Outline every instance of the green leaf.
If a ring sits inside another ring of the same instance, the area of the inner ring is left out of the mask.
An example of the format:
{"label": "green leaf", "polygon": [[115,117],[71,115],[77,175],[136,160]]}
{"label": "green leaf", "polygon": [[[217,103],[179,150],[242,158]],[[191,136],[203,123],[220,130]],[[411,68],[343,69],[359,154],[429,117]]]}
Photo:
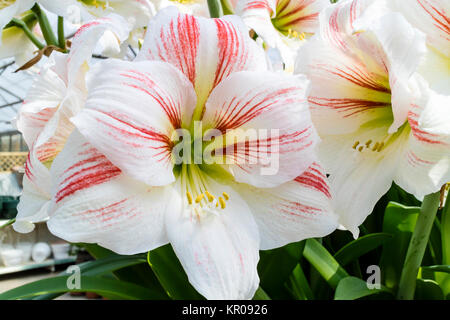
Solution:
{"label": "green leaf", "polygon": [[[448,196],[444,207],[442,211],[441,220],[441,234],[442,260],[442,264],[446,265],[450,265],[450,204],[450,196]],[[450,274],[440,273],[436,273],[436,280],[439,284],[443,291],[445,296],[450,297]]]}
{"label": "green leaf", "polygon": [[386,208],[383,223],[383,233],[391,234],[393,238],[385,242],[383,246],[380,262],[380,267],[386,287],[393,289],[397,289],[400,278],[406,254],[409,244],[417,219],[420,209],[419,207],[408,207],[394,202],[390,202]]}
{"label": "green leaf", "polygon": [[433,266],[423,266],[420,268],[428,270],[435,272],[439,272],[450,273],[450,265],[435,265]]}
{"label": "green leaf", "polygon": [[271,300],[271,299],[267,293],[260,287],[256,290],[254,297],[253,296],[253,300]]}
{"label": "green leaf", "polygon": [[291,293],[295,299],[300,300],[314,300],[314,295],[312,291],[309,283],[306,277],[300,264],[297,265],[291,274],[289,279],[288,288],[290,288]]}
{"label": "green leaf", "polygon": [[308,239],[304,248],[303,255],[328,283],[333,289],[337,287],[338,283],[344,278],[349,276],[348,274],[342,267],[324,247],[315,239]]}
{"label": "green leaf", "polygon": [[[115,254],[105,258],[92,261],[85,262],[78,265],[80,267],[81,277],[88,276],[99,276],[111,273],[117,270],[146,263],[147,262],[144,254],[129,256],[123,256]],[[34,297],[35,300],[44,300],[53,299],[61,295],[67,291],[62,291],[55,293]],[[67,276],[66,270],[60,274],[60,276]]]}
{"label": "green leaf", "polygon": [[340,266],[345,266],[351,262],[355,260],[361,256],[373,250],[381,245],[393,237],[391,234],[383,233],[374,233],[359,238],[350,242],[340,249],[333,257],[342,265]]}
{"label": "green leaf", "polygon": [[163,287],[170,298],[178,300],[186,299],[195,300],[204,299],[191,285],[188,280],[188,278],[182,266],[170,245],[165,245],[149,252],[147,258],[150,266]]}
{"label": "green leaf", "polygon": [[334,300],[353,300],[384,292],[391,293],[388,289],[381,285],[380,289],[372,288],[374,289],[369,289],[366,282],[360,279],[355,277],[350,276],[341,280],[338,284],[335,293]]}
{"label": "green leaf", "polygon": [[425,279],[417,279],[416,282],[416,288],[415,292],[414,299],[419,300],[444,300],[444,294],[438,283],[433,280]]}
{"label": "green leaf", "polygon": [[69,289],[67,285],[67,281],[70,276],[59,276],[33,282],[0,294],[0,300],[7,300],[20,299],[38,295],[65,292],[94,292],[105,297],[112,299],[124,299],[128,300],[149,299],[164,299],[165,297],[158,292],[144,287],[114,279],[109,279],[97,276],[82,276],[80,289]]}
{"label": "green leaf", "polygon": [[271,250],[264,251],[260,251],[260,260],[258,264],[258,273],[260,277],[260,285],[272,298],[281,299],[287,299],[291,298],[289,292],[286,290],[285,285],[294,269],[299,262],[301,257],[305,242],[292,243],[283,247]]}

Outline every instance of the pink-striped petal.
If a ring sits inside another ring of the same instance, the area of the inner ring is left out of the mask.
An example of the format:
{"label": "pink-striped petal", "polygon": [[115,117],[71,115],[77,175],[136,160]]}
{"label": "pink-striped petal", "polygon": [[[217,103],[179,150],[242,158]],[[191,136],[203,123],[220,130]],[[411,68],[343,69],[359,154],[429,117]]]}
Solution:
{"label": "pink-striped petal", "polygon": [[308,82],[305,78],[276,73],[264,73],[244,71],[232,75],[215,88],[207,102],[203,120],[204,129],[216,129],[224,135],[215,139],[216,146],[213,153],[216,160],[225,157],[225,168],[230,171],[238,182],[244,182],[259,187],[273,187],[293,179],[309,167],[313,160],[313,151],[317,138],[316,133],[311,121],[306,97]]}
{"label": "pink-striped petal", "polygon": [[89,86],[90,93],[83,111],[73,118],[73,122],[83,135],[113,163],[131,177],[151,185],[164,185],[174,181],[173,168],[171,153],[173,144],[171,140],[175,130],[189,124],[196,99],[192,86],[182,73],[168,63],[153,61],[130,62],[110,59],[99,64]]}
{"label": "pink-striped petal", "polygon": [[145,252],[167,243],[164,226],[163,217],[165,210],[165,188],[151,187],[127,177],[102,154],[82,137],[78,132],[74,131],[68,140],[66,146],[53,163],[51,173],[54,178],[52,189],[52,203],[48,225],[49,229],[54,235],[71,242],[80,242],[95,243],[121,254],[131,254]]}
{"label": "pink-striped petal", "polygon": [[399,0],[395,0],[396,8],[398,10],[404,15],[413,26],[424,32],[427,36],[427,43],[449,59],[450,57],[450,2],[445,0],[414,0],[409,2],[407,6],[405,6],[403,1]]}
{"label": "pink-striped petal", "polygon": [[419,88],[422,93],[421,97],[414,101],[411,109],[408,115],[408,122],[410,129],[409,138],[401,158],[399,165],[399,169],[396,173],[394,181],[407,191],[414,194],[416,197],[421,198],[427,194],[435,192],[439,190],[443,184],[450,181],[450,114],[448,107],[450,104],[450,96],[446,96],[436,93],[431,90],[422,81]]}
{"label": "pink-striped petal", "polygon": [[148,29],[153,31],[147,33],[142,50],[137,58],[139,60],[162,60],[170,63],[182,71],[194,86],[198,98],[197,104],[201,109],[212,89],[221,81],[234,72],[245,70],[267,70],[267,65],[263,50],[257,46],[249,36],[247,29],[240,19],[234,16],[228,16],[218,19],[208,19],[179,13],[175,7],[162,9],[150,23]]}
{"label": "pink-striped petal", "polygon": [[302,174],[291,181],[274,188],[259,189],[242,185],[235,186],[239,193],[247,202],[259,227],[261,240],[260,249],[265,250],[280,247],[289,243],[299,241],[313,237],[323,237],[335,230],[337,226],[337,217],[332,210],[332,198],[325,173],[321,166],[316,161]]}

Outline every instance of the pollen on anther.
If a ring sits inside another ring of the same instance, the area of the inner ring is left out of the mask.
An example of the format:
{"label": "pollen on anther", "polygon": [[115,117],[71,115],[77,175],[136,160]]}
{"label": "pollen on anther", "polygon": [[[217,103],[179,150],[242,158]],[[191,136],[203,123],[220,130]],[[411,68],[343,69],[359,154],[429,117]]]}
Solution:
{"label": "pollen on anther", "polygon": [[371,138],[370,141],[369,139],[366,143],[366,148],[369,148],[372,142]]}
{"label": "pollen on anther", "polygon": [[225,192],[222,193],[226,201],[227,199],[227,202],[230,198],[229,195]]}
{"label": "pollen on anther", "polygon": [[204,195],[203,193],[201,194],[200,194],[196,197],[195,202],[198,203],[203,199]]}
{"label": "pollen on anther", "polygon": [[205,193],[209,201],[209,202],[213,202],[215,198],[212,194],[207,191],[205,191]]}
{"label": "pollen on anther", "polygon": [[222,209],[225,209],[226,205],[226,204],[225,200],[221,197],[219,197],[219,202],[221,206]]}
{"label": "pollen on anther", "polygon": [[358,149],[359,152],[363,152],[362,151],[364,147],[362,146],[361,145]]}
{"label": "pollen on anther", "polygon": [[356,141],[353,146],[352,148],[356,150],[356,149],[360,142],[358,141]]}
{"label": "pollen on anther", "polygon": [[379,144],[377,141],[372,149],[372,151],[377,151]]}
{"label": "pollen on anther", "polygon": [[380,152],[384,146],[384,142],[381,142],[381,143],[377,150],[375,151]]}
{"label": "pollen on anther", "polygon": [[188,191],[187,190],[186,194],[188,201],[189,204],[191,205],[193,201],[191,193]]}

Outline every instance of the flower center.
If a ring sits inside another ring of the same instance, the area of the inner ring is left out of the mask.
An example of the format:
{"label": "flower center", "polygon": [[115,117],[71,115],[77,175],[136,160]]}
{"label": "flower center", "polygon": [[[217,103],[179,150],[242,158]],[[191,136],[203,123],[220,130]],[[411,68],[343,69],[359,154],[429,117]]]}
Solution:
{"label": "flower center", "polygon": [[184,197],[183,204],[185,210],[190,216],[199,220],[202,218],[211,214],[218,215],[226,208],[227,201],[229,201],[230,197],[225,191],[220,194],[213,194],[210,182],[206,174],[195,164],[183,164],[181,170],[180,176],[181,182],[181,193]]}
{"label": "flower center", "polygon": [[106,9],[108,6],[108,1],[89,0],[88,0],[77,0],[80,1],[84,4],[90,6],[96,6],[94,7],[99,8]]}
{"label": "flower center", "polygon": [[0,10],[1,10],[9,6],[13,5],[16,1],[17,0],[0,0]]}
{"label": "flower center", "polygon": [[170,0],[170,1],[178,3],[184,5],[191,4],[193,4],[199,1],[193,0]]}

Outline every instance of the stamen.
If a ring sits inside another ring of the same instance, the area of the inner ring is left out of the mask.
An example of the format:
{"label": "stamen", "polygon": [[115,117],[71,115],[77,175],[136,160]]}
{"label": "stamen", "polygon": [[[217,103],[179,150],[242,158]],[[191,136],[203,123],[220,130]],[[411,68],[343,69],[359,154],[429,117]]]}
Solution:
{"label": "stamen", "polygon": [[378,147],[377,152],[380,152],[384,146],[384,142],[381,142],[380,146]]}
{"label": "stamen", "polygon": [[356,148],[359,144],[361,142],[357,141],[356,141],[352,148],[356,150]]}
{"label": "stamen", "polygon": [[215,198],[212,194],[207,191],[205,191],[205,193],[209,201],[209,202],[213,202]]}
{"label": "stamen", "polygon": [[226,204],[225,200],[221,197],[219,197],[219,202],[221,206],[222,209],[225,209],[226,205]]}
{"label": "stamen", "polygon": [[358,149],[359,152],[363,152],[361,151],[365,148],[362,146],[361,145]]}
{"label": "stamen", "polygon": [[186,194],[188,201],[189,204],[191,205],[193,201],[191,193],[188,191],[187,190]]}
{"label": "stamen", "polygon": [[371,143],[372,143],[372,140],[371,139],[367,141],[366,144],[366,148],[369,148]]}
{"label": "stamen", "polygon": [[372,151],[376,151],[378,148],[379,144],[377,141],[375,145],[372,149]]}
{"label": "stamen", "polygon": [[203,199],[204,195],[203,193],[201,194],[200,194],[196,197],[195,202],[198,203]]}
{"label": "stamen", "polygon": [[225,192],[222,193],[226,201],[227,199],[227,202],[230,198],[229,195]]}

